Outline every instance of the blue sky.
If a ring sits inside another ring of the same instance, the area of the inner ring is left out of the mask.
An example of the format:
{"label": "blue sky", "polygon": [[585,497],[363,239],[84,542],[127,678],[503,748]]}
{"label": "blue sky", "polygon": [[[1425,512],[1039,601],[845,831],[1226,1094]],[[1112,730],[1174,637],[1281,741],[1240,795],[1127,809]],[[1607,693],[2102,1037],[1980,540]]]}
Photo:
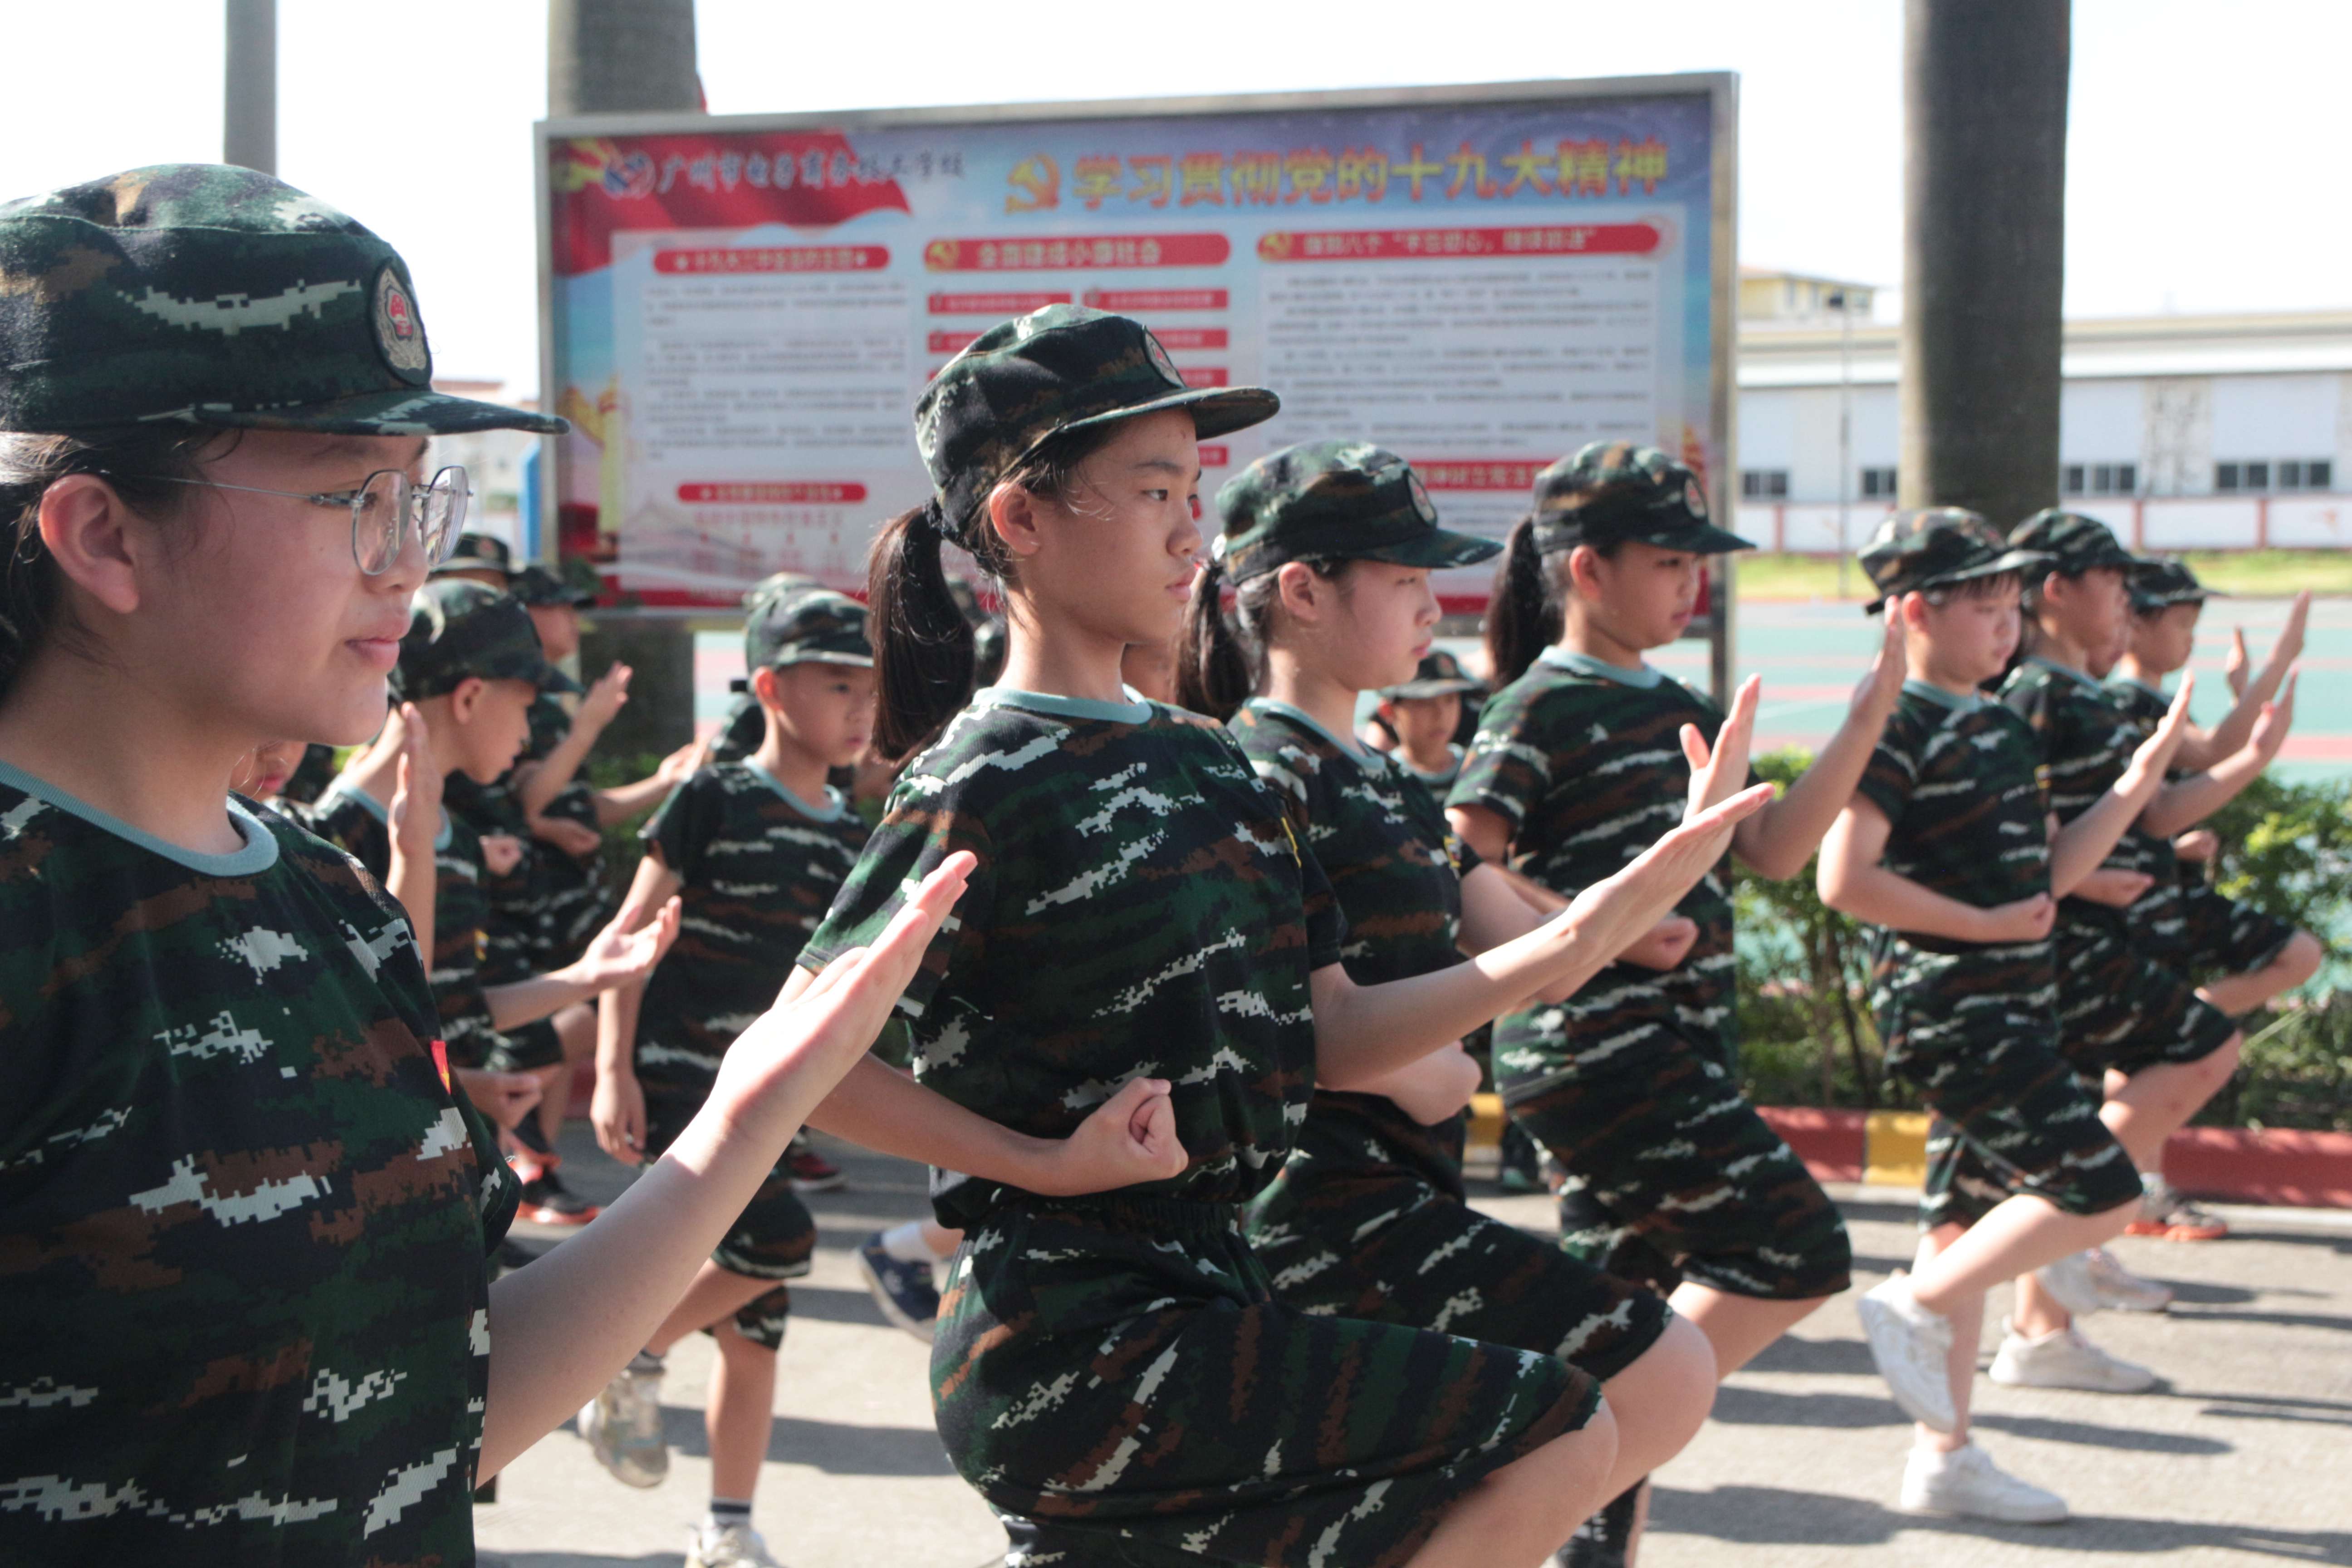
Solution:
{"label": "blue sky", "polygon": [[[906,0],[886,6],[814,7],[766,0],[698,0],[701,70],[712,110],[742,113],[914,104],[1169,95],[1728,69],[1742,76],[1741,260],[1891,284],[1900,281],[1901,0],[1658,0],[1412,3],[1365,0],[1344,10],[1298,0],[1197,0],[1181,8],[1032,0],[992,7]],[[2352,217],[2330,177],[2342,134],[2335,109],[2352,55],[2352,5],[2326,0],[2075,0],[2070,125],[2067,310],[2080,315],[2352,306]],[[280,173],[384,233],[411,260],[442,374],[497,377],[527,393],[537,382],[530,124],[544,112],[544,6],[536,0],[409,0],[396,7],[280,0]],[[79,0],[71,5],[11,7],[5,26],[16,68],[0,104],[0,199],[142,163],[219,156],[222,73],[218,0]]]}

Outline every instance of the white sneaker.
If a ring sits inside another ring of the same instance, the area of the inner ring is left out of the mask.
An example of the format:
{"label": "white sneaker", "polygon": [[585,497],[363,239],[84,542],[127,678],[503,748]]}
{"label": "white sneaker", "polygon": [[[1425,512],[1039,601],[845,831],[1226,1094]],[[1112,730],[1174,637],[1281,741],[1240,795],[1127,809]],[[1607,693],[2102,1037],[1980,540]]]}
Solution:
{"label": "white sneaker", "polygon": [[717,1527],[698,1526],[692,1531],[684,1568],[782,1568],[768,1552],[762,1537],[747,1524],[731,1523]]}
{"label": "white sneaker", "polygon": [[2103,1307],[2127,1311],[2159,1313],[2167,1311],[2175,1296],[2171,1287],[2131,1272],[2105,1248],[2100,1247],[2086,1253],[2088,1271]]}
{"label": "white sneaker", "polygon": [[663,1374],[659,1362],[642,1355],[622,1370],[577,1415],[576,1426],[582,1436],[589,1441],[593,1458],[619,1480],[636,1488],[657,1487],[667,1477],[668,1456],[660,1417],[659,1393]]}
{"label": "white sneaker", "polygon": [[2006,1385],[2126,1394],[2145,1392],[2159,1382],[2152,1369],[2125,1361],[2099,1348],[2071,1326],[2034,1339],[2019,1334],[2009,1319],[2003,1321],[2004,1336],[1989,1370],[1991,1382]]}
{"label": "white sneaker", "polygon": [[1985,1451],[1971,1442],[1948,1454],[1915,1447],[1907,1461],[1898,1507],[1906,1513],[1946,1515],[2019,1523],[2058,1523],[2069,1518],[2066,1504],[2057,1494],[2025,1482],[1997,1468]]}
{"label": "white sneaker", "polygon": [[2043,1289],[2070,1314],[2078,1317],[2095,1313],[2103,1305],[2086,1253],[2076,1253],[2035,1269],[2033,1274]]}
{"label": "white sneaker", "polygon": [[1874,1359],[1896,1404],[1908,1416],[1937,1432],[1951,1432],[1957,1419],[1951,1394],[1948,1359],[1953,1341],[1950,1320],[1920,1306],[1913,1297],[1907,1274],[1899,1270],[1859,1299],[1858,1311]]}

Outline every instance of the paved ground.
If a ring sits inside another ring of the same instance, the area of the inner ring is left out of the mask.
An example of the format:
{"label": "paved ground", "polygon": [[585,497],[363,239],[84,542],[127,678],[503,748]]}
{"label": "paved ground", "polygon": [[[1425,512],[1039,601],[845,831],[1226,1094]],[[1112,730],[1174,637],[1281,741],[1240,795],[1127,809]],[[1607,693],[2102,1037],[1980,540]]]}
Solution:
{"label": "paved ground", "polygon": [[[1903,1563],[1906,1568],[2163,1562],[2184,1564],[2352,1563],[2352,1216],[2243,1213],[2233,1240],[2203,1246],[2121,1243],[2129,1264],[2177,1284],[2181,1300],[2170,1319],[2102,1317],[2092,1327],[2103,1344],[2168,1373],[2161,1392],[2132,1397],[2006,1391],[1980,1382],[1981,1438],[2001,1462],[2067,1494],[2079,1516],[2060,1528],[1985,1526],[1908,1518],[1891,1510],[1907,1436],[1872,1371],[1848,1296],[1833,1302],[1725,1388],[1710,1426],[1661,1477],[1648,1568]],[[870,1229],[921,1212],[920,1172],[878,1156],[835,1149],[853,1178],[849,1190],[813,1199],[823,1231],[813,1277],[795,1288],[795,1324],[782,1354],[778,1416],[755,1516],[780,1558],[793,1568],[983,1568],[1002,1549],[992,1519],[946,1463],[930,1426],[924,1385],[925,1347],[883,1324],[859,1284],[850,1249]],[[580,1568],[615,1563],[676,1564],[709,1485],[700,1401],[711,1355],[699,1339],[675,1351],[664,1398],[674,1467],[663,1489],[637,1493],[609,1480],[569,1432],[544,1440],[499,1478],[500,1501],[477,1509],[478,1536],[489,1568]],[[1909,1255],[1912,1236],[1906,1195],[1890,1188],[1842,1189],[1864,1287]],[[1542,1199],[1480,1198],[1481,1207],[1541,1233],[1550,1226]],[[583,1189],[614,1191],[623,1176],[588,1146],[567,1167]]]}

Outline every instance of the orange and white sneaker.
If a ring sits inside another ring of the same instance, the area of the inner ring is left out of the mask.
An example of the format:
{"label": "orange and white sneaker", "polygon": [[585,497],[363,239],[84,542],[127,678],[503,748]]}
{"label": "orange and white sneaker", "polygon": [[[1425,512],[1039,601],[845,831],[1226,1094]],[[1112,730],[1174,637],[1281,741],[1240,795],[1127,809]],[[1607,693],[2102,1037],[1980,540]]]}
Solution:
{"label": "orange and white sneaker", "polygon": [[2159,1177],[2144,1178],[2143,1215],[2127,1226],[2126,1235],[2183,1242],[2219,1240],[2229,1236],[2228,1224],[2181,1195]]}
{"label": "orange and white sneaker", "polygon": [[557,1170],[560,1162],[525,1154],[510,1157],[509,1162],[521,1188],[518,1217],[532,1223],[550,1226],[575,1226],[587,1224],[602,1211],[563,1185]]}

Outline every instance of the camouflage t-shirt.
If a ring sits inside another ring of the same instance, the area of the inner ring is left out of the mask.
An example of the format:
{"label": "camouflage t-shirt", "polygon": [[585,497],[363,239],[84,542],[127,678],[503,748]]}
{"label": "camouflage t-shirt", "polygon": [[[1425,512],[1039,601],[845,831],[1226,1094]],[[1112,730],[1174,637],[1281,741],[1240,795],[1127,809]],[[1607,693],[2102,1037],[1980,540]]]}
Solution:
{"label": "camouflage t-shirt", "polygon": [[[446,809],[436,844],[435,942],[429,976],[452,1066],[478,1067],[504,1039],[492,1024],[481,968],[486,945],[487,903],[482,889],[484,873],[478,836]],[[391,850],[387,808],[366,792],[340,776],[299,818],[305,826],[354,858],[380,883],[389,875]]]}
{"label": "camouflage t-shirt", "polygon": [[[1886,868],[1937,894],[1979,908],[1990,908],[2049,890],[2049,853],[2035,736],[2014,711],[1994,700],[1959,696],[1918,680],[1906,681],[1858,784],[1858,794],[1885,815],[1892,827],[1881,860]],[[1937,952],[1962,951],[1966,946],[1945,938],[1906,936],[1913,944]]]}
{"label": "camouflage t-shirt", "polygon": [[[2126,855],[2130,865],[2152,875],[2151,888],[2126,911],[2126,923],[2134,932],[2151,932],[2158,948],[2171,952],[2186,934],[2184,887],[2203,882],[2202,868],[2180,860],[2168,837],[2144,833],[2135,825],[2108,863]],[[2135,747],[2153,734],[2170,708],[2169,695],[2118,675],[2106,681],[2105,691],[2131,731]],[[2176,780],[2185,775],[2178,768],[2168,771],[2168,779]]]}
{"label": "camouflage t-shirt", "polygon": [[[877,937],[922,877],[958,849],[973,852],[980,864],[899,1005],[909,1017],[917,1078],[967,1109],[1028,1135],[1066,1137],[1104,1100],[1139,1075],[1171,1079],[1177,1130],[1192,1163],[1180,1177],[1132,1190],[1224,1204],[1244,1202],[1276,1173],[1305,1116],[1315,1071],[1309,971],[1338,963],[1344,926],[1323,875],[1230,734],[1213,721],[1162,704],[1083,700],[987,688],[899,775],[872,840],[800,960],[812,970]],[[933,1201],[942,1224],[970,1226],[1018,1192],[935,1170]]]}
{"label": "camouflage t-shirt", "polygon": [[[1475,852],[1458,839],[1427,788],[1398,759],[1343,742],[1305,713],[1287,704],[1253,698],[1229,725],[1260,777],[1280,795],[1293,826],[1328,879],[1348,927],[1340,959],[1351,981],[1376,984],[1440,970],[1465,961],[1459,945],[1462,878],[1479,863]],[[1459,1192],[1463,1117],[1423,1127],[1382,1096],[1317,1090],[1300,1144],[1327,1171],[1367,1159],[1361,1135],[1369,1131],[1386,1145],[1387,1163],[1402,1159],[1444,1189]]]}
{"label": "camouflage t-shirt", "polygon": [[[1628,670],[1554,647],[1546,649],[1524,675],[1488,700],[1446,805],[1484,807],[1498,814],[1511,828],[1513,868],[1570,898],[1621,869],[1682,821],[1691,773],[1678,736],[1686,722],[1713,741],[1724,714],[1711,700],[1653,668]],[[1677,968],[1663,972],[1619,963],[1590,981],[1564,1008],[1572,1037],[1622,1038],[1629,1058],[1651,1028],[1669,1030],[1727,1066],[1736,1052],[1732,905],[1727,875],[1720,864],[1698,881],[1676,908],[1699,927],[1696,942]],[[1529,1090],[1566,1045],[1550,1031],[1528,1026],[1552,1013],[1539,1010],[1497,1022],[1496,1037],[1496,1068]]]}
{"label": "camouflage t-shirt", "polygon": [[[2062,827],[2098,802],[2116,784],[2143,738],[2104,686],[2088,675],[2031,656],[2015,667],[2000,689],[1999,701],[2026,720],[2039,746],[2041,780],[2047,807]],[[2122,931],[2123,910],[2069,896],[2060,901],[2061,921],[2086,931]],[[2103,864],[2126,870],[2152,870],[2148,837],[2133,829],[2126,833]]]}
{"label": "camouflage t-shirt", "polygon": [[705,1093],[733,1038],[773,1005],[799,953],[857,860],[867,836],[865,825],[832,791],[822,806],[804,802],[753,763],[730,763],[706,767],[678,787],[645,827],[641,837],[681,881],[679,936],[647,984],[640,1011],[635,1058],[637,1075],[646,1083]]}
{"label": "camouflage t-shirt", "polygon": [[230,807],[246,847],[216,857],[163,845],[13,769],[0,768],[0,1562],[205,1564],[472,1563],[470,1493],[488,1378],[487,1252],[503,1235],[518,1195],[486,1124],[445,1088],[428,1049],[435,1013],[406,919],[349,859],[270,810]]}

